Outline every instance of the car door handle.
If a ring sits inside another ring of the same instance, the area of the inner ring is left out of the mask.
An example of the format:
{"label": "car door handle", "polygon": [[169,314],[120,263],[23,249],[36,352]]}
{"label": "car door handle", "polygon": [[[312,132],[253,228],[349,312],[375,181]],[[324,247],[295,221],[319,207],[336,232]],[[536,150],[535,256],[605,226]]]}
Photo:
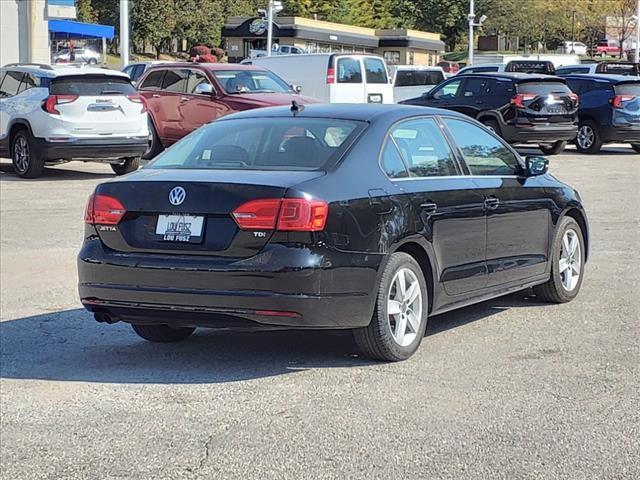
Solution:
{"label": "car door handle", "polygon": [[478,105],[485,103],[481,100],[476,100],[475,103],[477,105]]}
{"label": "car door handle", "polygon": [[159,98],[162,96],[159,94],[154,94],[156,93],[152,94],[152,98]]}
{"label": "car door handle", "polygon": [[188,101],[191,99],[188,97],[180,97],[180,102],[183,103]]}
{"label": "car door handle", "polygon": [[437,210],[437,204],[432,202],[428,202],[421,204],[420,207],[423,211],[429,215],[430,215],[434,214]]}
{"label": "car door handle", "polygon": [[500,202],[498,198],[491,196],[485,198],[484,204],[487,209],[496,209],[499,205]]}

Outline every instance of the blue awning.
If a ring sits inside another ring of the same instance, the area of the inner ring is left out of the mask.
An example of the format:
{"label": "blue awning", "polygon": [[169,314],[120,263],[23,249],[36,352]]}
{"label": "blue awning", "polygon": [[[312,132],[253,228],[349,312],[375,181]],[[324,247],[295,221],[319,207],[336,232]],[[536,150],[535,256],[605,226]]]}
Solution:
{"label": "blue awning", "polygon": [[49,20],[49,29],[53,39],[72,39],[101,38],[112,39],[115,34],[115,28],[112,26],[79,22],[67,20]]}

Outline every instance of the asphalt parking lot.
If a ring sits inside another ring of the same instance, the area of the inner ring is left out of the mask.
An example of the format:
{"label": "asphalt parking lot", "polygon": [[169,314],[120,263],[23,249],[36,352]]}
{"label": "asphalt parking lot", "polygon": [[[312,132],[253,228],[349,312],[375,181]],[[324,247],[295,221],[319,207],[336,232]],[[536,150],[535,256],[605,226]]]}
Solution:
{"label": "asphalt parking lot", "polygon": [[125,325],[98,325],[77,300],[75,256],[81,244],[85,201],[97,183],[114,177],[109,166],[75,163],[49,168],[39,180],[18,180],[5,160],[0,165],[1,299],[1,397],[0,478],[11,479],[337,478],[522,479],[640,479],[640,156],[628,148],[608,146],[597,156],[577,155],[574,149],[551,158],[551,172],[579,189],[590,217],[592,248],[581,293],[572,304],[545,306],[523,292],[431,319],[421,349],[408,361],[395,364],[374,363],[357,356],[349,334],[328,332],[218,333],[201,331],[184,343],[169,345],[146,344]]}

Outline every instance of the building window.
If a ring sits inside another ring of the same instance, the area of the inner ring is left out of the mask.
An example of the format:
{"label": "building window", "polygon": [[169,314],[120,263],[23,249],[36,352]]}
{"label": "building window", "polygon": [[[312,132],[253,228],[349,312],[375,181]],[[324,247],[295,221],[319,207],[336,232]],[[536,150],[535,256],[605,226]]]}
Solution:
{"label": "building window", "polygon": [[414,65],[414,56],[415,52],[413,51],[409,51],[409,65]]}
{"label": "building window", "polygon": [[400,52],[398,51],[384,51],[384,58],[387,64],[393,65],[397,65],[400,64]]}

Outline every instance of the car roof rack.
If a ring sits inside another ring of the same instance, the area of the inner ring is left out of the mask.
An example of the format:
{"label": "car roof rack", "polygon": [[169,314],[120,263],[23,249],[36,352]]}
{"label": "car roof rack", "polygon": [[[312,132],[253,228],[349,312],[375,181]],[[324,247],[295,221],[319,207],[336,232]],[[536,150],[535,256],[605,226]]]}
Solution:
{"label": "car roof rack", "polygon": [[2,66],[2,68],[12,67],[16,67],[31,66],[41,68],[47,70],[53,70],[52,66],[48,64],[36,63],[23,63],[17,62],[19,63],[12,63]]}

